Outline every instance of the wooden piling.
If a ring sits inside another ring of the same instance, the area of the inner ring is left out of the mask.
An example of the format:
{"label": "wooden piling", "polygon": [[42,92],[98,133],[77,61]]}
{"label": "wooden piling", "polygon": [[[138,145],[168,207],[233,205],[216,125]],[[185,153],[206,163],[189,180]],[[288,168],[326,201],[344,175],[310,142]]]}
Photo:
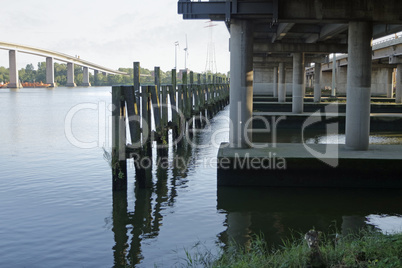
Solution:
{"label": "wooden piling", "polygon": [[113,191],[123,190],[127,190],[127,176],[126,153],[126,135],[125,112],[125,103],[123,94],[120,86],[113,86],[112,89],[112,100],[113,108],[112,115],[112,152],[111,156],[112,178],[112,187]]}
{"label": "wooden piling", "polygon": [[[186,120],[188,120],[191,136],[191,128],[201,128],[204,121],[199,119],[207,114],[210,118],[227,104],[229,99],[229,86],[226,80],[216,77],[197,74],[197,83],[195,83],[193,71],[187,78],[187,72],[183,73],[183,83],[177,86],[175,69],[172,70],[172,80],[170,85],[160,85],[160,68],[155,66],[155,85],[140,85],[140,62],[134,62],[133,67],[134,73],[133,86],[112,86],[112,101],[114,109],[112,113],[113,118],[112,125],[112,150],[111,163],[113,176],[113,191],[127,189],[127,157],[133,157],[136,170],[136,182],[140,188],[152,187],[152,141],[154,140],[164,148],[167,148],[168,138],[168,129],[173,129],[174,144],[180,146],[182,137],[186,127]],[[126,145],[126,123],[127,119],[129,128],[129,140],[130,144]],[[151,132],[152,115],[151,108],[152,106],[156,132]],[[168,118],[168,97],[171,105],[171,122]],[[158,155],[162,156],[161,152],[158,146]],[[195,117],[195,127],[192,125]]]}
{"label": "wooden piling", "polygon": [[148,89],[151,94],[152,105],[153,109],[154,122],[155,122],[156,135],[154,135],[153,140],[157,141],[158,145],[159,144],[163,143],[161,117],[161,113],[159,95],[158,86],[156,85],[152,85],[154,86],[148,86]]}
{"label": "wooden piling", "polygon": [[142,147],[140,153],[136,155],[138,159],[134,159],[134,164],[138,166],[136,166],[136,171],[138,168],[138,172],[136,175],[136,182],[140,188],[147,188],[152,187],[152,151],[151,128],[151,106],[150,95],[148,86],[141,86],[141,107],[142,129]]}
{"label": "wooden piling", "polygon": [[136,98],[135,97],[134,87],[132,86],[121,86],[122,92],[124,96],[124,98],[126,102],[127,113],[131,140],[131,146],[134,148],[138,148],[138,150],[141,146],[141,137],[140,120],[139,111]]}

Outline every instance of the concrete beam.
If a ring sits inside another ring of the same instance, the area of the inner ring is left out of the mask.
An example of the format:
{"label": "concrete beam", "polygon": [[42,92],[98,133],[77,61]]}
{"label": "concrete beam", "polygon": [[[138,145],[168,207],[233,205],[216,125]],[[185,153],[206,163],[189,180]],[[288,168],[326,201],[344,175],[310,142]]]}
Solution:
{"label": "concrete beam", "polygon": [[401,20],[400,15],[402,12],[402,2],[397,0],[386,0],[382,1],[374,0],[358,1],[338,0],[335,5],[332,1],[324,0],[280,0],[282,1],[269,0],[262,2],[257,0],[240,2],[241,1],[201,1],[195,2],[188,0],[178,0],[178,13],[183,15],[183,19],[209,19],[229,22],[231,18],[255,18],[270,19],[275,22],[278,20],[284,23],[318,23],[347,23],[351,19],[365,21],[372,21],[376,23],[399,24]]}
{"label": "concrete beam", "polygon": [[376,0],[356,1],[341,0],[334,2],[326,0],[306,0],[302,1],[298,0],[282,0],[278,2],[278,19],[282,22],[316,23],[318,21],[321,23],[348,23],[351,18],[355,21],[371,21],[377,23],[400,24],[401,20],[400,14],[402,13],[402,2],[397,0],[388,0],[380,1]]}
{"label": "concrete beam", "polygon": [[256,16],[260,16],[264,18],[271,17],[277,17],[277,6],[273,0],[264,2],[258,1],[249,1],[245,2],[231,1],[223,1],[193,2],[189,0],[179,0],[178,5],[178,14],[182,14],[184,19],[209,19],[230,22],[232,16],[237,18],[248,17],[251,15]]}
{"label": "concrete beam", "polygon": [[[253,68],[264,69],[272,69],[277,66],[278,66],[279,63],[260,63],[256,62],[258,63],[253,63]],[[290,69],[293,68],[293,63],[285,63],[282,62],[283,65],[284,63],[284,68],[286,69]]]}
{"label": "concrete beam", "polygon": [[293,61],[292,57],[282,57],[268,56],[264,57],[258,56],[254,56],[253,58],[253,62],[256,63],[273,63],[278,64],[281,62],[288,63],[292,63]]}
{"label": "concrete beam", "polygon": [[273,35],[271,42],[273,43],[277,41],[282,39],[287,33],[295,24],[296,23],[280,23],[277,28],[277,32]]}
{"label": "concrete beam", "polygon": [[348,27],[348,24],[325,24],[321,29],[320,33],[317,35],[312,35],[308,38],[307,38],[305,42],[308,43],[314,43],[320,41],[324,41],[343,32],[347,31]]}
{"label": "concrete beam", "polygon": [[398,24],[397,25],[387,24],[377,24],[373,26],[373,38],[375,39],[388,35],[396,33],[402,31],[402,25]]}
{"label": "concrete beam", "polygon": [[305,62],[306,64],[315,63],[325,63],[328,59],[327,60],[327,55],[319,55],[311,56],[305,55]]}
{"label": "concrete beam", "polygon": [[390,57],[389,55],[389,64],[402,64],[402,57],[398,57],[398,56],[391,55]]}
{"label": "concrete beam", "polygon": [[314,43],[310,44],[300,43],[276,43],[272,44],[266,43],[255,43],[253,48],[255,53],[265,53],[269,52],[274,53],[290,53],[299,52],[320,54],[327,53],[347,53],[347,44],[332,44]]}

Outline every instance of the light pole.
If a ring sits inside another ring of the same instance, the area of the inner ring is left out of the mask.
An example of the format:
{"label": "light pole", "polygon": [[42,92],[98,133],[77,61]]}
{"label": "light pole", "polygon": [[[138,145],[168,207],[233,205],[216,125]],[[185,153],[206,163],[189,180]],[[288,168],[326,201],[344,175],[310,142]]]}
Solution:
{"label": "light pole", "polygon": [[177,47],[179,46],[179,42],[177,41],[173,44],[175,44],[175,68],[177,71]]}

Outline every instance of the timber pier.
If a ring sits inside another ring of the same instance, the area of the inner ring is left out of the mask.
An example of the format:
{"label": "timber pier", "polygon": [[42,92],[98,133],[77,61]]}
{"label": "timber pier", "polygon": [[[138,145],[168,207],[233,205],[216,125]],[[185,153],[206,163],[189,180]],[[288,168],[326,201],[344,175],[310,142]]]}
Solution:
{"label": "timber pier", "polygon": [[[134,86],[112,86],[112,103],[114,108],[112,112],[112,179],[113,190],[127,190],[127,159],[133,158],[136,171],[136,182],[139,187],[152,187],[152,146],[156,145],[158,155],[167,156],[169,146],[180,146],[184,139],[192,135],[193,131],[204,127],[209,120],[229,103],[229,86],[228,81],[214,75],[205,75],[183,72],[182,84],[177,84],[176,69],[172,69],[172,77],[171,84],[160,84],[160,67],[154,67],[155,83],[151,85],[140,85],[140,62],[134,62]],[[196,83],[194,77],[197,77]],[[154,128],[151,127],[154,122]]]}

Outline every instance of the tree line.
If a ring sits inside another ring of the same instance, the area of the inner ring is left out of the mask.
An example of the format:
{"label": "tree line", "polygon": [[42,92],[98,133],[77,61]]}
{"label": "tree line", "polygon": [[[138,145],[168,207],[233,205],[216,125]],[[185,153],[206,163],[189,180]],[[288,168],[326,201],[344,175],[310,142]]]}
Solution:
{"label": "tree line", "polygon": [[[125,84],[124,85],[133,85],[133,68],[119,68],[118,70],[130,74],[128,75],[116,75],[108,74],[106,75],[100,72],[95,75],[89,72],[89,80],[92,86],[108,86]],[[33,64],[27,64],[25,68],[21,68],[18,72],[20,82],[41,82],[46,83],[46,62],[39,62],[36,69],[35,69]],[[67,65],[65,64],[54,63],[54,79],[57,86],[65,86],[67,83]],[[155,71],[140,67],[140,84],[154,84],[154,72]],[[74,78],[75,82],[79,87],[83,82],[83,67],[74,64]],[[161,84],[171,84],[172,71],[163,72],[161,69],[160,76]],[[9,69],[4,67],[0,67],[0,82],[5,83],[9,81]],[[218,77],[226,78],[226,74],[218,73]],[[180,75],[179,76],[176,83],[181,83],[182,81]],[[194,78],[196,82],[196,74]]]}

